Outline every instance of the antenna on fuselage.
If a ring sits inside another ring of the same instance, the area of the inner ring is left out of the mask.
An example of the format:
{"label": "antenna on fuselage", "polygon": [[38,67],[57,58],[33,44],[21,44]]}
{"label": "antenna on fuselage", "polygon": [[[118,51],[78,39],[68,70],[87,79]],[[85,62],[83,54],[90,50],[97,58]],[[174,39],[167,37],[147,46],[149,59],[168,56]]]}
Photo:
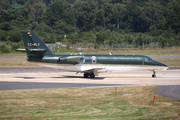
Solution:
{"label": "antenna on fuselage", "polygon": [[109,53],[111,55],[112,55],[110,51]]}
{"label": "antenna on fuselage", "polygon": [[81,55],[82,55],[81,51],[80,54]]}

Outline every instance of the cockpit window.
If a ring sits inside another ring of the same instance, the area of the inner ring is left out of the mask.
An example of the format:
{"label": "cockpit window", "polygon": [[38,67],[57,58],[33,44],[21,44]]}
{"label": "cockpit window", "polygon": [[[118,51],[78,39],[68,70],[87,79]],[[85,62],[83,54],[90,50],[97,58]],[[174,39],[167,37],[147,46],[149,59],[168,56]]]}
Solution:
{"label": "cockpit window", "polygon": [[144,59],[146,60],[144,61],[155,61],[149,57],[148,57]]}

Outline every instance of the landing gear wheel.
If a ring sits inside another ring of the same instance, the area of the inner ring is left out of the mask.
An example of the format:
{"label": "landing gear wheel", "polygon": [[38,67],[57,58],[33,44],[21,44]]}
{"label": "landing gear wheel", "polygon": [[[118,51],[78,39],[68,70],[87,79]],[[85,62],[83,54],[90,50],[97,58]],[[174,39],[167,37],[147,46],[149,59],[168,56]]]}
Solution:
{"label": "landing gear wheel", "polygon": [[155,72],[156,73],[153,69],[153,72],[152,77],[155,78],[156,76]]}
{"label": "landing gear wheel", "polygon": [[153,78],[157,76],[155,75],[154,73],[152,76]]}
{"label": "landing gear wheel", "polygon": [[95,77],[94,73],[91,73],[90,76],[90,78],[95,78]]}
{"label": "landing gear wheel", "polygon": [[88,78],[89,74],[88,73],[84,73],[84,78]]}

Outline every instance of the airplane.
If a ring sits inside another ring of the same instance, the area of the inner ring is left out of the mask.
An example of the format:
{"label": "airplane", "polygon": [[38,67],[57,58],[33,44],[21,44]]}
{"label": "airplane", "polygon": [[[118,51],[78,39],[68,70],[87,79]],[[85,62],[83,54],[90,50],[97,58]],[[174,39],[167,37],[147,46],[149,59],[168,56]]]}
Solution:
{"label": "airplane", "polygon": [[114,72],[122,71],[139,70],[148,70],[153,71],[152,77],[156,77],[155,70],[167,70],[168,66],[164,64],[154,60],[151,58],[147,56],[141,55],[112,55],[109,51],[109,54],[81,54],[83,53],[77,54],[69,54],[65,55],[55,54],[51,52],[48,48],[33,31],[27,30],[24,31],[21,31],[25,47],[24,51],[25,50],[27,54],[27,61],[30,62],[34,62],[39,64],[40,65],[44,66],[63,70],[80,73],[84,73],[84,78],[89,78],[87,77],[94,78],[99,75],[97,74],[101,72],[101,70],[106,70],[103,72],[109,72],[107,71]]}

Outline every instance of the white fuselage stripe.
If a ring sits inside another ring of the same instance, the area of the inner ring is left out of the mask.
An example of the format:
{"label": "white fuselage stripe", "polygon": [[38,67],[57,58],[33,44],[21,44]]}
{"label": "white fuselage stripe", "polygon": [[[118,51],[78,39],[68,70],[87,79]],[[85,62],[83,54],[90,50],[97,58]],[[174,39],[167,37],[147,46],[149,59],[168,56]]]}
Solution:
{"label": "white fuselage stripe", "polygon": [[108,71],[113,71],[111,72],[115,71],[134,70],[165,70],[169,67],[162,66],[148,65],[132,65],[124,64],[120,65],[114,64],[78,64],[74,65],[64,64],[59,64],[43,63],[37,63],[40,65],[53,68],[58,69],[70,71],[77,72],[81,72],[90,70],[95,69],[104,69]]}

